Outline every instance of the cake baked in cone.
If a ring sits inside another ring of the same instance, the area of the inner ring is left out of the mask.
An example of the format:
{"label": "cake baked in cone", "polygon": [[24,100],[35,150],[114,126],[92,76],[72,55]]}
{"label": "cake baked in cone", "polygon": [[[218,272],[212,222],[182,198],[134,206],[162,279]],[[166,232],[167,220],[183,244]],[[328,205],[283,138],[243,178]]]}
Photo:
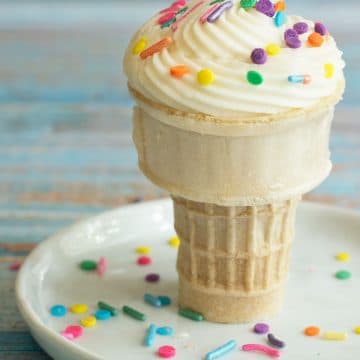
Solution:
{"label": "cake baked in cone", "polygon": [[341,98],[344,89],[343,64],[340,52],[323,24],[311,22],[296,16],[285,16],[282,5],[260,0],[236,2],[178,1],[154,16],[135,34],[125,57],[125,71],[129,80],[129,89],[136,102],[134,110],[134,138],[141,170],[154,183],[170,192],[174,202],[175,228],[181,240],[177,263],[179,278],[179,305],[201,313],[211,322],[244,322],[271,316],[281,308],[284,288],[288,274],[290,251],[293,238],[296,206],[302,195],[319,184],[330,173],[329,136],[335,105]]}

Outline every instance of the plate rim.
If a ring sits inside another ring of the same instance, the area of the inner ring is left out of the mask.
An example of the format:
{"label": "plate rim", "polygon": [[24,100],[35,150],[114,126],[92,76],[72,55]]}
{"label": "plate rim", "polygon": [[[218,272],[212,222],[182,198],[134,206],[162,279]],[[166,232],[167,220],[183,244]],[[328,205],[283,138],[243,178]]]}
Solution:
{"label": "plate rim", "polygon": [[[73,342],[68,341],[59,334],[47,327],[26,300],[25,291],[24,279],[26,272],[27,264],[31,263],[34,256],[50,245],[59,238],[79,227],[84,225],[107,217],[115,213],[119,214],[123,213],[136,211],[140,208],[146,208],[152,206],[158,206],[163,207],[168,206],[172,203],[170,198],[163,198],[163,199],[147,201],[139,203],[129,204],[105,211],[98,214],[89,216],[79,220],[59,231],[37,244],[33,250],[26,257],[17,275],[15,285],[15,299],[17,307],[23,319],[29,328],[29,330],[38,343],[40,342],[34,332],[39,333],[41,338],[53,343],[58,343],[73,355],[88,359],[102,359],[97,355]],[[298,208],[314,209],[320,212],[328,212],[335,213],[341,216],[348,216],[355,220],[360,221],[360,212],[355,209],[349,209],[331,205],[308,201],[301,201]],[[51,355],[46,348],[40,344],[43,350],[47,353]]]}

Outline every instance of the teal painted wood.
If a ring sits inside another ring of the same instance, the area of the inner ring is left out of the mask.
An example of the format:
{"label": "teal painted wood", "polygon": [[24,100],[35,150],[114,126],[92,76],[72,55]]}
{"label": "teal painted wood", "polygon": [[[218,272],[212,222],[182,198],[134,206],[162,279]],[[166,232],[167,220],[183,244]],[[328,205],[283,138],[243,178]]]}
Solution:
{"label": "teal painted wood", "polygon": [[[125,77],[121,74],[121,58],[131,33],[152,13],[167,5],[169,1],[145,1],[141,2],[106,1],[86,3],[81,1],[53,1],[33,2],[0,0],[0,300],[0,359],[48,359],[33,341],[14,304],[14,274],[7,269],[12,260],[24,257],[36,243],[77,220],[123,204],[166,196],[165,192],[151,185],[137,169],[135,150],[131,140],[131,100],[127,93]],[[360,210],[360,49],[358,45],[358,17],[360,6],[358,0],[349,0],[346,4],[324,0],[288,1],[288,10],[324,20],[344,50],[347,63],[347,89],[345,98],[337,113],[333,129],[331,143],[334,170],[329,178],[306,198]]]}

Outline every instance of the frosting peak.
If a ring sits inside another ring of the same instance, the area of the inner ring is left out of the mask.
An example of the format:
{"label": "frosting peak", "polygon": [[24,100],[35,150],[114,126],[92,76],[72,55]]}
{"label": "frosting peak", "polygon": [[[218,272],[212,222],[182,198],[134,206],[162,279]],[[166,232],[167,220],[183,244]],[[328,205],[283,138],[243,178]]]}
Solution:
{"label": "frosting peak", "polygon": [[179,0],[157,14],[146,23],[141,28],[134,36],[127,50],[124,61],[124,68],[131,86],[152,100],[183,111],[200,112],[216,116],[238,117],[261,114],[275,114],[294,108],[305,108],[334,93],[343,77],[344,64],[341,52],[323,24],[315,23],[297,16],[285,15],[284,2],[280,1],[274,5],[270,0],[244,0],[240,1],[224,0],[195,0],[187,3],[183,0]]}

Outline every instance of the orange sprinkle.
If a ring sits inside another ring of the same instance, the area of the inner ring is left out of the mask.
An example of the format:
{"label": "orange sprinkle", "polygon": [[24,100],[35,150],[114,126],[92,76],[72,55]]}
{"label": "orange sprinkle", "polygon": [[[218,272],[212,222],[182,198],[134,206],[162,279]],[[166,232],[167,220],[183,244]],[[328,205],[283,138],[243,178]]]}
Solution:
{"label": "orange sprinkle", "polygon": [[170,73],[173,77],[180,78],[189,73],[191,73],[190,72],[189,68],[185,65],[178,65],[170,68]]}
{"label": "orange sprinkle", "polygon": [[314,326],[310,326],[306,328],[305,329],[304,331],[305,335],[310,336],[315,336],[319,335],[320,331],[320,329],[318,327]]}
{"label": "orange sprinkle", "polygon": [[172,38],[170,37],[165,37],[165,38],[154,44],[140,53],[140,55],[141,59],[145,59],[150,56],[151,56],[156,53],[161,51],[164,48],[168,46],[172,43]]}
{"label": "orange sprinkle", "polygon": [[309,45],[315,47],[319,47],[323,44],[324,40],[323,38],[319,33],[313,32],[310,36],[309,34],[308,41]]}
{"label": "orange sprinkle", "polygon": [[282,11],[283,11],[287,8],[286,7],[285,1],[278,1],[274,6],[274,8],[275,12]]}

